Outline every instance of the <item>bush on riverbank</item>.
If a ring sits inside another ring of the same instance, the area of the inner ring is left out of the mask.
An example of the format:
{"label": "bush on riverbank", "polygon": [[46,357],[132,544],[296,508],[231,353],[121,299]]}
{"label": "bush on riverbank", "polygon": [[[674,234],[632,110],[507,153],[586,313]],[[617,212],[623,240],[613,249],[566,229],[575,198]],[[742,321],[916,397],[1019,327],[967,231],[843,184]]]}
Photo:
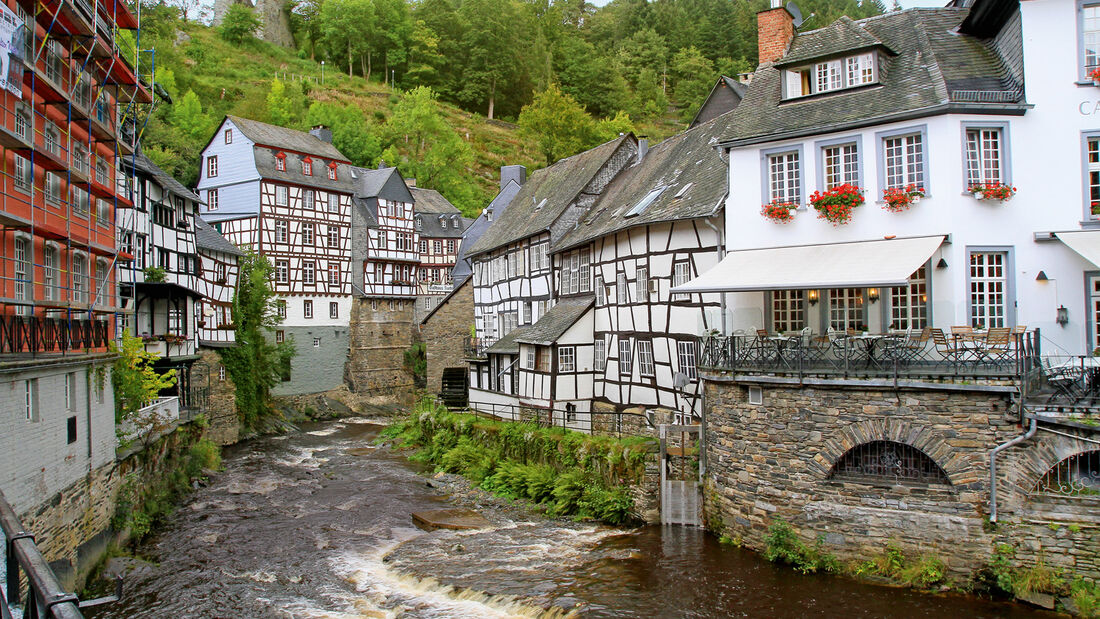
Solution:
{"label": "bush on riverbank", "polygon": [[545,508],[548,515],[600,520],[612,524],[626,524],[635,520],[629,486],[643,481],[647,454],[654,452],[655,440],[643,437],[619,438],[589,435],[560,428],[545,428],[532,424],[481,419],[473,415],[453,413],[429,399],[423,399],[407,419],[391,426],[383,433],[383,438],[395,438],[400,446],[420,448],[411,459],[435,465],[437,471],[461,474],[485,490],[507,498],[528,500]]}

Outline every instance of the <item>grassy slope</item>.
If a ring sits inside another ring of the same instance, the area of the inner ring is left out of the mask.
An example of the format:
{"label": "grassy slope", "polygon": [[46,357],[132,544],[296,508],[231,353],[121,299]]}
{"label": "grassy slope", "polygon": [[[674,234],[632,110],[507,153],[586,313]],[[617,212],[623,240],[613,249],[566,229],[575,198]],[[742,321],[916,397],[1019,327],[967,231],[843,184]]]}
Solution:
{"label": "grassy slope", "polygon": [[[320,79],[321,63],[298,57],[297,52],[259,41],[237,48],[220,39],[214,29],[188,22],[184,27],[190,42],[156,43],[158,66],[172,69],[180,93],[193,89],[202,101],[204,111],[216,122],[226,113],[267,121],[266,98],[276,72],[289,84],[302,77]],[[521,140],[514,125],[497,121],[489,121],[481,114],[472,114],[452,105],[440,102],[439,109],[453,129],[469,141],[476,156],[472,172],[483,205],[497,193],[500,165],[523,164],[531,171],[543,165],[537,149]],[[309,100],[339,103],[359,108],[375,129],[379,127],[392,108],[391,89],[377,82],[349,76],[326,66],[324,85],[311,81]],[[663,119],[659,123],[638,127],[637,132],[657,141],[682,129],[673,119]]]}

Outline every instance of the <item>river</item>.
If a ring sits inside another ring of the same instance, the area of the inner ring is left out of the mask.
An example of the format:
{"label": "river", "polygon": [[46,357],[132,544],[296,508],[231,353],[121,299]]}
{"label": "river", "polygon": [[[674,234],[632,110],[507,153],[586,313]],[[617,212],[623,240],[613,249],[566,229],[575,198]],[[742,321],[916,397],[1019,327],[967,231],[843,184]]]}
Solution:
{"label": "river", "polygon": [[410,512],[449,504],[402,455],[371,445],[381,426],[359,418],[305,425],[300,433],[258,439],[225,450],[224,471],[189,497],[167,524],[138,550],[151,564],[128,576],[122,602],[87,610],[91,618],[190,617],[247,618],[257,617],[332,618],[384,617],[457,618],[556,616],[571,614],[582,617],[945,617],[1050,617],[1022,606],[955,595],[930,595],[821,575],[804,575],[770,564],[751,552],[724,546],[697,529],[651,527],[623,530],[583,523],[547,521],[515,509],[489,508],[484,513],[495,525],[486,530],[424,532],[412,526]]}

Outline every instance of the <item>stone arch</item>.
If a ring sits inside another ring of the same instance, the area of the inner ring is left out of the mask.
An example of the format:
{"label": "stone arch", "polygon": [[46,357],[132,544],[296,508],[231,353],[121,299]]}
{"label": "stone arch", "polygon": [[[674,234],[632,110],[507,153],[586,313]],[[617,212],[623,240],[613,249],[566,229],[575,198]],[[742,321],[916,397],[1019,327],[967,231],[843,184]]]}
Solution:
{"label": "stone arch", "polygon": [[973,481],[971,462],[963,451],[951,447],[937,431],[927,426],[917,426],[905,421],[887,418],[866,419],[838,429],[834,436],[825,439],[823,448],[814,456],[813,460],[820,472],[822,479],[826,478],[834,466],[845,454],[858,445],[875,441],[891,441],[915,448],[932,460],[946,475],[951,486],[967,485]]}
{"label": "stone arch", "polygon": [[1085,430],[1074,430],[1064,428],[1059,430],[1065,434],[1056,434],[1040,432],[1029,449],[1025,449],[1019,454],[1020,462],[1017,475],[1011,480],[1022,494],[1029,494],[1036,486],[1042,477],[1068,458],[1092,451],[1100,450],[1100,446],[1089,440],[1081,440],[1075,436],[1066,436],[1066,434],[1090,434],[1087,438],[1095,440],[1095,434]]}

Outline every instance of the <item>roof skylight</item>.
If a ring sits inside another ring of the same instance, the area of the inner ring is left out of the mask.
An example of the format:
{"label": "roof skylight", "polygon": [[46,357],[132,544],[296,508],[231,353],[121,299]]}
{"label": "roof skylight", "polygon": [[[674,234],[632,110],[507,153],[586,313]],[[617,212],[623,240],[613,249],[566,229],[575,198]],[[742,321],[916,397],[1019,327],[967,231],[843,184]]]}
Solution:
{"label": "roof skylight", "polygon": [[631,217],[639,215],[647,209],[663,192],[666,188],[664,185],[651,191],[633,207],[622,216],[627,217]]}

